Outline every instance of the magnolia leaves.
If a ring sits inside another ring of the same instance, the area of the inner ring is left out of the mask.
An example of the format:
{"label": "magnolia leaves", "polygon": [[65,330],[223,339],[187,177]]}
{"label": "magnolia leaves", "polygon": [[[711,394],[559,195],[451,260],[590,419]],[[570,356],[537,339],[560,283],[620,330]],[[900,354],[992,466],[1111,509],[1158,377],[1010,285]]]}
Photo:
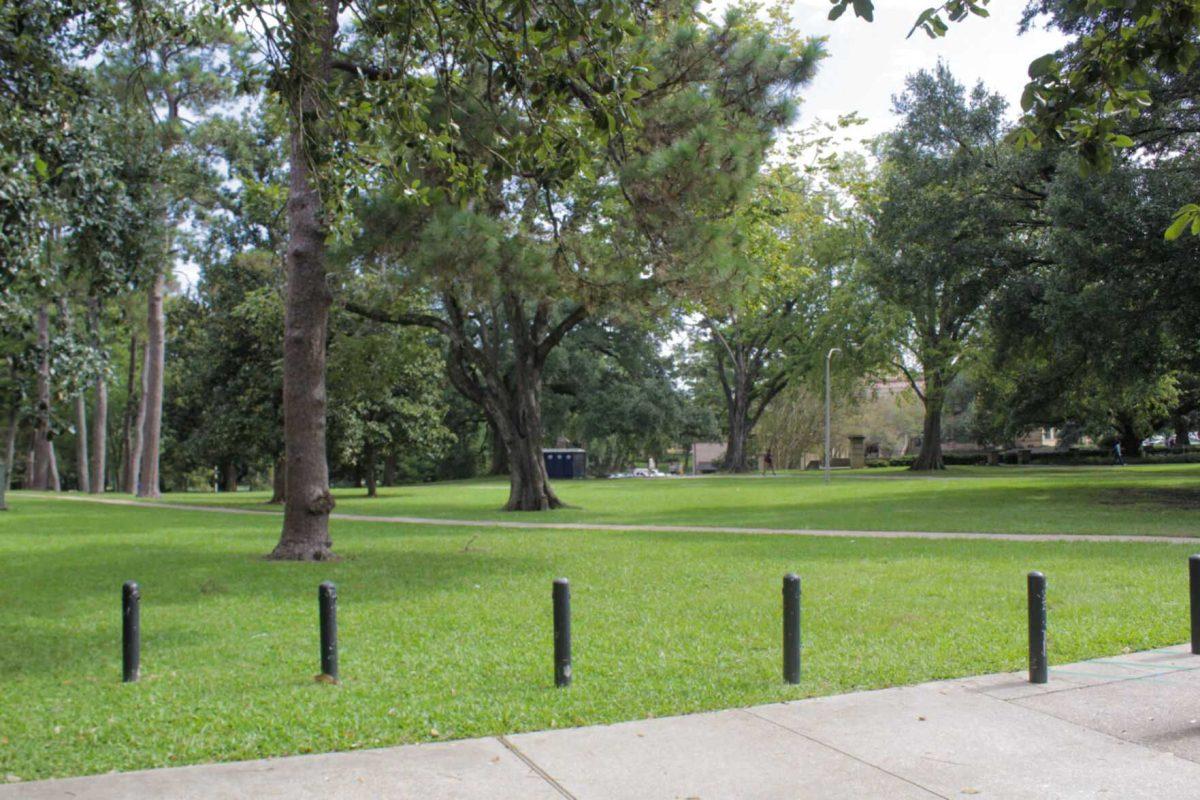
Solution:
{"label": "magnolia leaves", "polygon": [[[910,36],[919,29],[932,38],[944,36],[948,31],[948,22],[958,22],[972,14],[981,17],[988,17],[989,13],[986,8],[989,0],[949,0],[940,6],[927,8],[919,15],[908,35]],[[833,6],[828,15],[829,20],[836,20],[843,15],[847,8],[853,7],[856,17],[872,22],[874,15],[874,0],[831,0]],[[943,14],[947,17],[944,21]]]}

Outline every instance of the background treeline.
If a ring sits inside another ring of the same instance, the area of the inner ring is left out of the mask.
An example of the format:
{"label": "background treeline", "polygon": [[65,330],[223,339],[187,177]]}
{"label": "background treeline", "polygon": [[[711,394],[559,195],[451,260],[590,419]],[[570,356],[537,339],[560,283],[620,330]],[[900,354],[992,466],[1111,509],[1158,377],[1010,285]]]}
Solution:
{"label": "background treeline", "polygon": [[[599,474],[719,436],[727,442],[726,469],[745,471],[765,448],[793,464],[816,449],[823,373],[830,349],[843,434],[879,379],[906,379],[919,406],[921,444],[914,469],[941,468],[943,435],[1001,447],[1036,425],[1122,442],[1131,455],[1148,435],[1168,429],[1185,447],[1200,404],[1200,246],[1192,209],[1199,194],[1197,16],[1187,2],[1097,8],[1069,0],[1031,4],[1030,12],[1074,37],[1067,49],[1034,63],[1022,119],[985,86],[965,87],[943,66],[909,76],[896,95],[897,128],[874,141],[851,147],[859,119],[794,126],[803,88],[825,61],[822,41],[804,36],[785,16],[736,7],[710,20],[689,3],[433,3],[420,8],[331,2],[194,4],[29,0],[0,10],[0,382],[8,479],[27,487],[138,492],[274,484],[275,501],[289,503],[280,555],[316,558],[328,552],[329,481],[366,485],[492,473],[510,476],[510,509],[540,510],[560,504],[546,477],[541,448],[561,442],[586,446]],[[1141,19],[1132,44],[1096,46]]]}

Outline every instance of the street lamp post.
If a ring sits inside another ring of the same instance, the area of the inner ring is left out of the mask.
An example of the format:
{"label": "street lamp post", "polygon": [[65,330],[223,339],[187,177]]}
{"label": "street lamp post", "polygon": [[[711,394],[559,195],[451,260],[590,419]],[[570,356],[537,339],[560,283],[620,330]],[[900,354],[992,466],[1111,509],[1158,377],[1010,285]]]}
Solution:
{"label": "street lamp post", "polygon": [[831,479],[831,394],[830,365],[833,354],[842,350],[837,347],[833,347],[828,351],[825,363],[825,430],[824,453],[824,483],[829,483]]}

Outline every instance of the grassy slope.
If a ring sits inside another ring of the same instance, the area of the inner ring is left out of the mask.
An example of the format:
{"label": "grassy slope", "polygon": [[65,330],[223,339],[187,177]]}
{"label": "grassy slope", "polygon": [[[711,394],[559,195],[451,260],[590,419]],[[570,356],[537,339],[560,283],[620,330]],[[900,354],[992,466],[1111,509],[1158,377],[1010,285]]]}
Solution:
{"label": "grassy slope", "polygon": [[[813,473],[775,478],[760,477],[560,482],[555,487],[572,509],[526,515],[530,520],[749,526],[865,530],[913,530],[1045,533],[1049,532],[1200,535],[1200,464],[1117,468],[953,468],[938,476],[918,476],[903,470],[874,470],[838,474],[828,487]],[[339,490],[339,512],[466,519],[521,518],[498,512],[507,497],[506,481],[455,482],[381,489],[382,497],[367,500],[360,489]],[[240,493],[236,495],[172,494],[169,501],[264,507],[265,493]],[[1179,492],[1193,492],[1189,505]]]}
{"label": "grassy slope", "polygon": [[[1022,667],[1024,656],[1024,571],[1037,567],[1049,575],[1052,660],[1059,662],[1176,642],[1186,639],[1186,548],[1170,545],[849,540],[698,534],[522,532],[342,522],[332,532],[344,562],[324,565],[277,564],[261,560],[278,535],[275,519],[35,501],[17,494],[0,520],[0,555],[8,583],[0,597],[0,773],[32,778],[371,746],[593,723],[741,705]],[[790,569],[804,575],[804,680],[799,688],[779,682],[779,578]],[[564,692],[551,688],[550,582],[559,574],[572,578],[575,605],[576,685]],[[327,577],[339,583],[343,686],[317,685],[316,584]],[[143,584],[144,682],[124,687],[119,679],[119,588],[130,577]]]}

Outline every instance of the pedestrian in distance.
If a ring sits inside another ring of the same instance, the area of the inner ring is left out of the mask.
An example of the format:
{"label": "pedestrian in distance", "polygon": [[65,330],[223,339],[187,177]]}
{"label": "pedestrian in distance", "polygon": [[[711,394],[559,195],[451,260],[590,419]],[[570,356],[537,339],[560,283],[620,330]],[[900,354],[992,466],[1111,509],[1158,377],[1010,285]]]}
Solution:
{"label": "pedestrian in distance", "polygon": [[1119,440],[1114,445],[1113,451],[1114,455],[1114,465],[1119,465],[1124,466],[1126,463],[1123,457],[1121,444]]}
{"label": "pedestrian in distance", "polygon": [[762,461],[762,473],[764,477],[769,469],[772,475],[776,475],[777,474],[774,467],[772,452],[769,450],[765,452]]}

